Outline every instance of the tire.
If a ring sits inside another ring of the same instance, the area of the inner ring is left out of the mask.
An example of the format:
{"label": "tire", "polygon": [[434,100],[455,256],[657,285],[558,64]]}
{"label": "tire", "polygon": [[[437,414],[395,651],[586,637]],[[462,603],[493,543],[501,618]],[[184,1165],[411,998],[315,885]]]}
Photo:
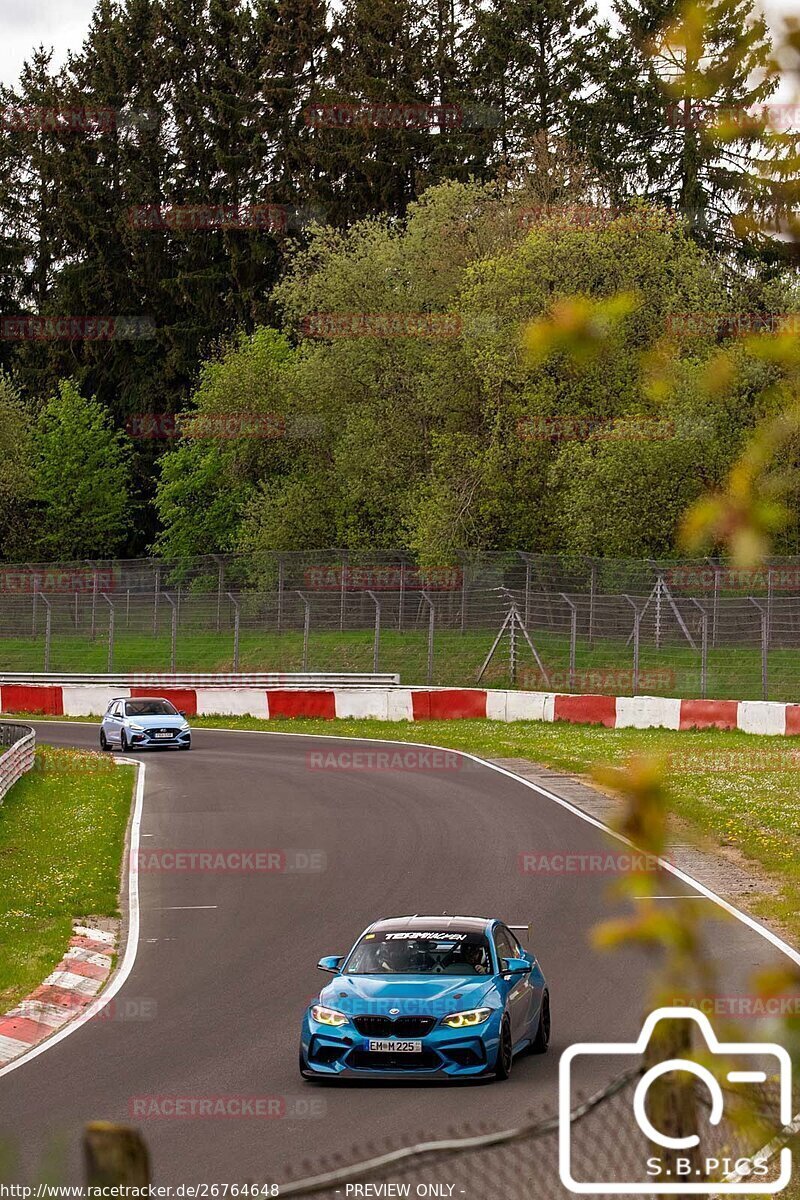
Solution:
{"label": "tire", "polygon": [[100,734],[100,747],[102,751],[107,751],[110,749],[110,745],[106,737],[104,730],[101,729]]}
{"label": "tire", "polygon": [[543,997],[539,1024],[536,1036],[531,1045],[531,1054],[543,1054],[547,1052],[549,1046],[551,1025],[550,1010],[549,993],[545,991]]}
{"label": "tire", "polygon": [[120,753],[127,753],[129,749],[126,732],[123,729],[120,734]]}
{"label": "tire", "polygon": [[506,1015],[502,1021],[500,1041],[494,1071],[495,1079],[500,1081],[508,1079],[511,1073],[513,1062],[513,1049],[510,1022]]}

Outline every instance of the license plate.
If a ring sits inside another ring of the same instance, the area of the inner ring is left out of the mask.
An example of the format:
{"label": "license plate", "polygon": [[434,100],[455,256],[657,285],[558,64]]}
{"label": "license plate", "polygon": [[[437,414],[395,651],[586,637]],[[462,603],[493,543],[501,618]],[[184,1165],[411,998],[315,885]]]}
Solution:
{"label": "license plate", "polygon": [[369,1052],[380,1052],[395,1053],[399,1052],[416,1053],[421,1053],[422,1049],[422,1044],[420,1040],[369,1040]]}
{"label": "license plate", "polygon": [[173,736],[173,734],[169,732],[156,732],[154,736],[157,739],[171,739]]}

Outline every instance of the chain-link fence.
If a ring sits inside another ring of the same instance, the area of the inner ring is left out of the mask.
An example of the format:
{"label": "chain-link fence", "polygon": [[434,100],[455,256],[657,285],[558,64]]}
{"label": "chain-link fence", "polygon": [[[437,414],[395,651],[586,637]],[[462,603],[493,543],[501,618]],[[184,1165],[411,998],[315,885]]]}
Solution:
{"label": "chain-link fence", "polygon": [[329,551],[275,556],[257,562],[212,555],[180,565],[146,560],[57,565],[30,564],[0,567],[0,671],[73,672],[387,671],[399,674],[404,684],[512,686],[535,690],[794,701],[800,643],[800,559],[776,560],[757,572],[735,572],[724,564],[707,561],[673,563],[570,559],[514,553],[486,555],[454,565],[422,568],[391,552],[358,555]]}
{"label": "chain-link fence", "polygon": [[[750,1088],[744,1105],[742,1092],[724,1091],[724,1115],[717,1125],[710,1120],[710,1095],[703,1084],[689,1090],[689,1110],[682,1100],[683,1116],[698,1133],[699,1145],[683,1151],[667,1150],[648,1141],[634,1117],[634,1098],[642,1073],[640,1068],[621,1075],[588,1099],[579,1098],[561,1121],[555,1114],[539,1112],[514,1128],[497,1132],[462,1127],[456,1135],[438,1140],[428,1139],[377,1154],[353,1151],[350,1164],[321,1161],[315,1171],[289,1174],[280,1187],[280,1196],[342,1197],[346,1195],[449,1195],[474,1200],[545,1200],[566,1198],[578,1190],[615,1193],[615,1185],[670,1183],[715,1183],[741,1176],[761,1185],[780,1177],[782,1147],[791,1145],[790,1133],[779,1123],[778,1083],[770,1081]],[[568,1190],[562,1179],[567,1176],[579,1186]],[[356,1191],[356,1183],[374,1185],[369,1191]],[[666,1100],[674,1099],[677,1089],[671,1088]],[[643,1198],[645,1192],[628,1192]]]}

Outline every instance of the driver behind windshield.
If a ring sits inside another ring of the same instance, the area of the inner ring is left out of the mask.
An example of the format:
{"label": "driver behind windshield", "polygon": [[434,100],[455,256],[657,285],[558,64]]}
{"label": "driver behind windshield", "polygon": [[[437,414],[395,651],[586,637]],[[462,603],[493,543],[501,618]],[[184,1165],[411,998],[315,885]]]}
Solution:
{"label": "driver behind windshield", "polygon": [[468,975],[491,974],[491,958],[486,937],[480,933],[431,933],[427,931],[416,934],[390,933],[369,934],[358,944],[345,968],[345,974],[431,974]]}

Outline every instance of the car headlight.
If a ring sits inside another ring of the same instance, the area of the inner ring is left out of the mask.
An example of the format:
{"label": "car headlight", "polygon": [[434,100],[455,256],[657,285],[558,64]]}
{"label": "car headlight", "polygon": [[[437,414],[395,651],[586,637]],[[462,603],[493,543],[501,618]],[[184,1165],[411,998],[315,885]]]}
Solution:
{"label": "car headlight", "polygon": [[321,1024],[336,1027],[344,1025],[348,1022],[348,1017],[343,1013],[326,1007],[322,1005],[314,1005],[311,1009],[311,1014],[314,1020]]}
{"label": "car headlight", "polygon": [[188,722],[184,722],[180,728],[180,732],[184,732],[189,731],[190,727],[189,723]]}
{"label": "car headlight", "polygon": [[143,726],[135,723],[130,723],[129,726],[130,730],[141,733],[145,731]]}
{"label": "car headlight", "polygon": [[442,1023],[448,1027],[458,1029],[476,1026],[485,1022],[490,1016],[493,1010],[489,1008],[481,1008],[449,1014],[443,1018]]}

